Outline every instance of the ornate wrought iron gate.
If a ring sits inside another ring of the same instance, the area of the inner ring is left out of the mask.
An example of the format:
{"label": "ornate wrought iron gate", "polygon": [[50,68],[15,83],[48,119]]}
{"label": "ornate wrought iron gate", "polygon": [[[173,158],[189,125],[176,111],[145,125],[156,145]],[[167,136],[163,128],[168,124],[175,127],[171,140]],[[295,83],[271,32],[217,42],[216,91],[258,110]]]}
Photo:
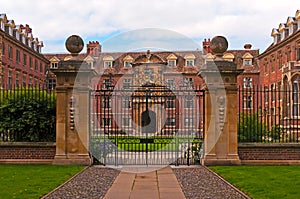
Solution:
{"label": "ornate wrought iron gate", "polygon": [[166,165],[170,164],[183,165],[199,164],[200,158],[200,151],[202,144],[204,125],[204,91],[184,87],[177,90],[171,90],[164,86],[146,85],[137,88],[125,89],[97,89],[92,91],[90,97],[91,104],[90,109],[90,152],[94,157],[96,162],[107,165]]}

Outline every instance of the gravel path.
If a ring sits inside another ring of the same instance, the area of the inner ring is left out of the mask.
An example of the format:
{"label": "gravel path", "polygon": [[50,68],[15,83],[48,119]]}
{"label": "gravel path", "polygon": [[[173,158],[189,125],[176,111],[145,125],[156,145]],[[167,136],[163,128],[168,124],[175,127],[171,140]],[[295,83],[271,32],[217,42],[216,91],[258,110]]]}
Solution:
{"label": "gravel path", "polygon": [[43,198],[44,199],[77,199],[75,198],[82,199],[98,199],[103,198],[106,193],[119,173],[121,171],[115,169],[99,167],[94,166],[87,169],[75,177],[58,189]]}
{"label": "gravel path", "polygon": [[212,198],[215,199],[241,199],[250,198],[242,194],[238,191],[225,182],[212,172],[205,168],[200,166],[196,168],[173,168],[173,172],[174,172],[178,180],[187,199],[197,199],[195,198],[208,199]]}

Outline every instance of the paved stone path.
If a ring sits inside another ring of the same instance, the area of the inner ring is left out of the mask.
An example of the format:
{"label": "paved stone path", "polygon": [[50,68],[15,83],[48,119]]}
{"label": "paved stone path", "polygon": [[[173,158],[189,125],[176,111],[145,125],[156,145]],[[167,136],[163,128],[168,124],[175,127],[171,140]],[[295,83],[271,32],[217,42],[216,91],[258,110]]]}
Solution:
{"label": "paved stone path", "polygon": [[171,199],[169,198],[176,199],[186,199],[183,193],[175,175],[170,167],[166,167],[159,170],[145,173],[133,173],[121,172],[118,176],[114,182],[112,186],[108,191],[104,198],[107,199],[120,199],[124,198],[133,199]]}
{"label": "paved stone path", "polygon": [[120,171],[112,168],[100,166],[93,166],[84,170],[56,189],[44,196],[43,199],[72,199],[76,198],[85,199],[99,199],[103,198],[108,199],[191,199],[199,198],[204,199],[246,199],[250,198],[205,167],[201,166],[179,167],[150,167],[134,166],[136,167],[117,167],[123,171]]}

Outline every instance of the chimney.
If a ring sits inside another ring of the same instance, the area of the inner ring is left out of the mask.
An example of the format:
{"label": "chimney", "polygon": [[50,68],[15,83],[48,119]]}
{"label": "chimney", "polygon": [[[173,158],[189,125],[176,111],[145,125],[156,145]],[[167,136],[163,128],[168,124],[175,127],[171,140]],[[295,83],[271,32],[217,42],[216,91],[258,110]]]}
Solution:
{"label": "chimney", "polygon": [[27,23],[24,27],[21,23],[20,26],[20,27],[23,31],[24,28],[27,33],[32,33],[32,30],[28,24]]}
{"label": "chimney", "polygon": [[244,49],[249,50],[251,49],[252,45],[250,44],[245,44],[244,47]]}
{"label": "chimney", "polygon": [[210,48],[210,37],[207,41],[207,39],[204,39],[203,43],[202,41],[203,49],[203,53],[204,55],[212,52]]}
{"label": "chimney", "polygon": [[87,45],[87,54],[89,55],[98,56],[101,52],[101,46],[98,41],[89,41],[89,43]]}

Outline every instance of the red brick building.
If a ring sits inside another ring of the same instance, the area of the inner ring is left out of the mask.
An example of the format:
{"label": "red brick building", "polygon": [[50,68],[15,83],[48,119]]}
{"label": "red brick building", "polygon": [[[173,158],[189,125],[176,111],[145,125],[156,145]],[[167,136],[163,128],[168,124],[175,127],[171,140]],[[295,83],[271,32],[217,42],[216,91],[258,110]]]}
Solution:
{"label": "red brick building", "polygon": [[278,28],[274,28],[270,34],[273,38],[273,42],[263,53],[258,56],[260,72],[260,83],[264,90],[263,99],[263,108],[261,109],[265,111],[266,120],[272,124],[278,124],[289,132],[299,132],[300,124],[300,96],[299,92],[300,88],[300,10],[297,10],[294,17],[288,17],[285,23],[280,23]]}
{"label": "red brick building", "polygon": [[[142,52],[126,52],[122,53],[116,52],[101,52],[101,45],[97,42],[89,42],[87,45],[87,52],[84,54],[79,54],[77,58],[78,59],[86,62],[97,71],[98,76],[93,79],[93,87],[104,90],[112,86],[117,90],[126,90],[130,88],[138,89],[144,85],[154,85],[159,89],[162,85],[165,89],[176,90],[180,90],[184,87],[188,89],[197,90],[201,90],[203,79],[197,75],[207,61],[213,60],[215,56],[211,53],[210,46],[210,40],[203,40],[203,51],[198,50],[190,51],[156,51],[152,52],[148,51]],[[184,126],[190,124],[195,124],[195,116],[199,116],[199,109],[202,105],[199,95],[196,101],[189,101],[179,97],[184,105],[182,110],[176,110],[167,106],[181,107],[176,105],[177,102],[173,101],[167,102],[165,111],[166,127],[159,126],[159,120],[156,121],[163,134],[171,134],[176,129],[180,129],[187,133],[188,131]],[[238,68],[245,68],[244,74],[239,77],[238,81],[240,87],[251,88],[259,84],[259,72],[257,63],[255,58],[259,55],[259,50],[252,50],[250,44],[246,44],[243,50],[230,50],[225,53],[223,57],[226,61],[231,61],[238,65]],[[132,102],[119,101],[120,98],[116,99],[117,103],[120,108],[119,112],[123,114],[119,119],[122,124],[117,125],[116,118],[113,119],[112,115],[107,113],[110,108],[111,100],[105,101],[105,98],[101,98],[96,108],[101,117],[101,121],[97,128],[103,130],[120,128],[116,126],[126,126],[131,128],[129,116],[131,115],[133,121],[141,126],[139,119],[132,115],[140,116],[146,107],[144,102],[139,103],[139,108],[132,104],[135,108],[130,107],[131,114],[126,114],[123,106]],[[70,59],[72,57],[68,54],[47,54],[46,56],[50,62],[50,68],[54,69],[58,67],[61,61]],[[244,102],[240,106],[244,109],[252,109],[256,99],[247,92],[247,96],[243,96]],[[176,114],[180,112],[185,115],[183,119],[179,119],[180,115]],[[157,96],[156,105],[160,104],[161,99]],[[161,110],[157,110],[156,115],[162,115]],[[198,120],[199,124],[199,129],[201,129],[202,124]],[[183,125],[182,129],[177,125]],[[134,93],[132,96],[139,95]],[[140,112],[135,113],[138,109]]]}
{"label": "red brick building", "polygon": [[44,44],[36,38],[33,37],[32,30],[28,25],[16,25],[14,20],[8,20],[6,14],[0,14],[0,48],[1,46],[0,55],[0,89],[11,89],[17,87],[33,87],[44,84],[46,77],[46,73],[49,61],[41,54],[41,50]]}

